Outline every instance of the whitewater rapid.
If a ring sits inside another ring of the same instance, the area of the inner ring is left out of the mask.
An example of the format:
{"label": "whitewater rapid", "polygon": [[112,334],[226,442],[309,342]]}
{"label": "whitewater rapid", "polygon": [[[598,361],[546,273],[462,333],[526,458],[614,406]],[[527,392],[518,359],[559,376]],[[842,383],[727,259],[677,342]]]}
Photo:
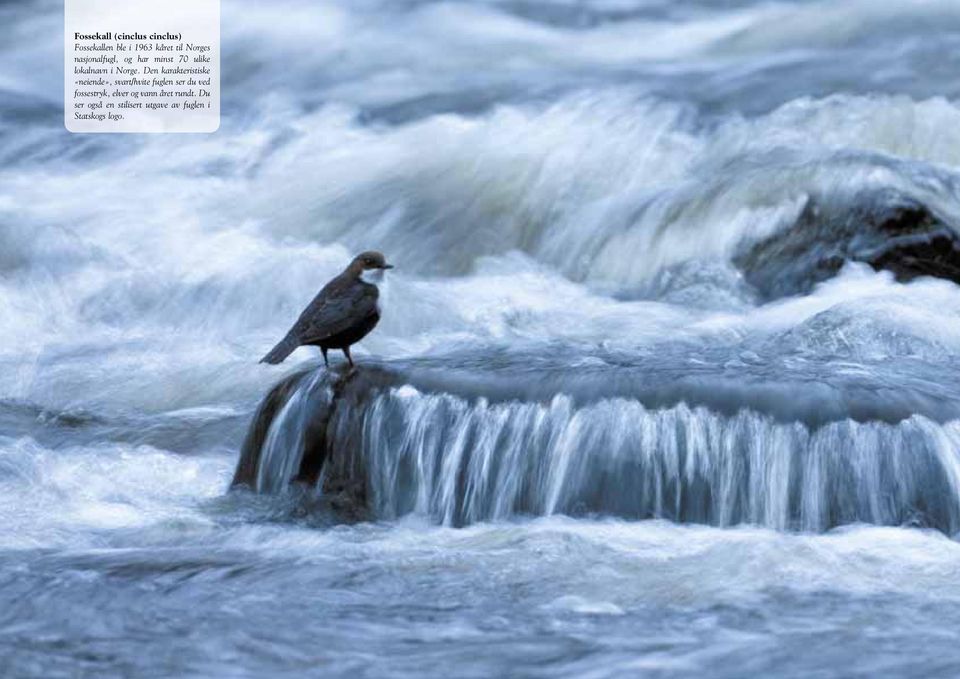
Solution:
{"label": "whitewater rapid", "polygon": [[[906,278],[871,266],[869,220],[912,208],[949,235],[960,223],[960,10],[954,0],[722,1],[603,0],[223,3],[223,125],[215,135],[70,135],[62,129],[62,2],[34,0],[0,5],[0,164],[0,664],[12,675],[394,676],[578,676],[672,676],[956,674],[960,494],[960,286],[945,277]],[[349,445],[365,468],[366,521],[347,523],[317,493],[294,484],[301,429],[295,407],[277,424],[252,488],[228,491],[244,437],[261,398],[279,381],[320,362],[306,347],[275,368],[256,364],[316,292],[358,251],[376,247],[396,265],[383,289],[383,321],[353,352],[360,363],[404,376],[338,416],[334,441]],[[868,255],[824,268],[817,244]],[[755,253],[782,252],[789,269],[763,270]],[[788,240],[797,225],[822,228],[813,245]]]}

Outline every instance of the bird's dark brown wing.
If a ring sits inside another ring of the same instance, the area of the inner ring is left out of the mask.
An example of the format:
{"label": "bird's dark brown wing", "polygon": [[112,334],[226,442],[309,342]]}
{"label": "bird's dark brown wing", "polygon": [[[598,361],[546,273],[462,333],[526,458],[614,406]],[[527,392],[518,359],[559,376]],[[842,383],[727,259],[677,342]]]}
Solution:
{"label": "bird's dark brown wing", "polygon": [[319,293],[301,315],[291,330],[302,344],[313,344],[344,331],[375,313],[377,308],[378,291],[376,286],[360,281],[352,281],[347,284],[337,284],[341,281],[334,281]]}

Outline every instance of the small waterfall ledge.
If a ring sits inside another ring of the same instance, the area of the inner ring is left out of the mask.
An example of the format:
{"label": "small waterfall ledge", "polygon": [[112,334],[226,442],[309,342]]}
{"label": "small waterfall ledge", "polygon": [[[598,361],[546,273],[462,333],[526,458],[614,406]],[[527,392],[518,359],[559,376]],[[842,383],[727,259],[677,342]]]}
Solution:
{"label": "small waterfall ledge", "polygon": [[669,406],[646,407],[640,400],[619,396],[584,400],[559,392],[548,398],[523,400],[436,388],[438,382],[399,368],[364,366],[346,374],[318,369],[291,374],[274,387],[263,400],[251,422],[232,484],[263,493],[278,493],[295,484],[315,490],[346,520],[391,519],[414,512],[451,526],[528,515],[606,515],[632,519],[658,518],[723,526],[748,523],[780,530],[822,531],[849,523],[928,526],[952,535],[960,529],[960,420],[938,421],[920,413],[894,421],[841,419],[825,422],[784,421],[746,406],[728,414],[682,401]]}

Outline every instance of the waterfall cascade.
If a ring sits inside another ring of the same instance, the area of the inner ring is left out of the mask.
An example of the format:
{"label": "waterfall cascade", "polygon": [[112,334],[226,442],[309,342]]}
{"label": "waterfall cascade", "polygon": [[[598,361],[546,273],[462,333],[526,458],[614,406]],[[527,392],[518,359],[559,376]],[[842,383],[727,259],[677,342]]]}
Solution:
{"label": "waterfall cascade", "polygon": [[[845,419],[814,426],[799,422],[779,422],[769,415],[744,408],[731,415],[681,403],[671,407],[647,408],[638,400],[620,397],[581,403],[562,393],[543,401],[499,400],[423,391],[409,385],[362,385],[355,379],[330,382],[322,371],[300,375],[284,403],[272,407],[272,418],[249,448],[260,450],[255,472],[249,479],[258,491],[275,492],[296,479],[322,483],[331,474],[361,481],[367,510],[376,518],[390,519],[413,513],[453,526],[525,515],[596,514],[636,519],[651,518],[726,526],[747,523],[783,530],[821,531],[849,523],[930,526],[951,534],[960,529],[960,421],[940,423],[918,414],[894,423]],[[325,470],[306,475],[303,470],[319,463]]]}

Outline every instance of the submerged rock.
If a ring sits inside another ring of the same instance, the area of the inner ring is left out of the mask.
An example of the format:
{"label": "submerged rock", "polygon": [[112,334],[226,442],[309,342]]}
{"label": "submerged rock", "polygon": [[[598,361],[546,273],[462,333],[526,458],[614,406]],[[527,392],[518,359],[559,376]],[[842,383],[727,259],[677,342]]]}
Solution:
{"label": "submerged rock", "polygon": [[734,262],[749,283],[767,299],[807,292],[816,284],[836,275],[846,261],[867,263],[875,269],[891,271],[899,281],[908,281],[920,276],[934,276],[960,283],[960,237],[955,229],[925,205],[910,197],[894,191],[875,191],[846,197],[810,198],[795,223],[790,227],[750,247],[735,257]]}

